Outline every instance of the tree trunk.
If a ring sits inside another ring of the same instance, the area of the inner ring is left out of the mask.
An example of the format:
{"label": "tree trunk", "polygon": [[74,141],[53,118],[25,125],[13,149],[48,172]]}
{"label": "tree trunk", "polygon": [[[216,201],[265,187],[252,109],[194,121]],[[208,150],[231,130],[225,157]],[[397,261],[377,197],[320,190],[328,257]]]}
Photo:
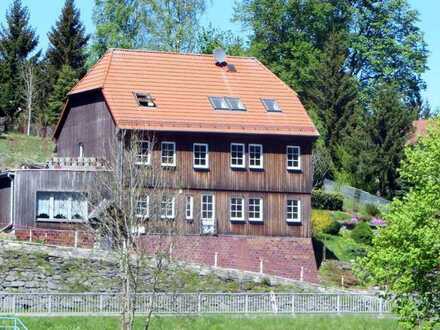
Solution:
{"label": "tree trunk", "polygon": [[121,261],[120,268],[121,266],[122,282],[122,309],[121,330],[132,330],[133,324],[134,307],[132,298],[130,272],[130,259],[128,245],[126,241],[123,242]]}

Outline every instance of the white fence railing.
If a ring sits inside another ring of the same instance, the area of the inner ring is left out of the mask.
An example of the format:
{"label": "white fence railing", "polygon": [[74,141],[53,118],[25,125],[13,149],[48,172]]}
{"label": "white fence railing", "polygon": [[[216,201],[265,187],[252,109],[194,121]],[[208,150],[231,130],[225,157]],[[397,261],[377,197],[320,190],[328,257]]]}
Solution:
{"label": "white fence railing", "polygon": [[[152,308],[155,314],[213,314],[218,313],[222,314],[243,313],[282,313],[286,314],[305,313],[359,313],[382,314],[391,312],[390,303],[381,298],[375,296],[356,294],[272,293],[154,293],[136,294],[136,307],[137,313],[148,313]],[[0,314],[118,314],[121,310],[121,294],[93,293],[63,294],[51,293],[46,294],[41,293],[0,293]]]}

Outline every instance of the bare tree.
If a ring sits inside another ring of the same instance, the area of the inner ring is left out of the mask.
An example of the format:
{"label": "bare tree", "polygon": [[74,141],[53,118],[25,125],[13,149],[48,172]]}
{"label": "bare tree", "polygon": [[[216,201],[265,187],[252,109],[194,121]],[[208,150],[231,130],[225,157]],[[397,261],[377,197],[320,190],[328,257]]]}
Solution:
{"label": "bare tree", "polygon": [[21,78],[23,82],[24,86],[23,93],[23,98],[25,102],[26,106],[27,116],[27,135],[30,135],[31,126],[32,110],[35,98],[38,92],[37,88],[35,64],[31,61],[25,61],[22,63],[21,74]]}
{"label": "bare tree", "polygon": [[[127,330],[132,329],[136,310],[136,294],[139,290],[141,278],[145,282],[144,272],[148,271],[148,289],[154,294],[158,290],[162,275],[171,264],[170,259],[170,247],[173,243],[174,238],[179,232],[179,226],[176,220],[183,196],[178,187],[178,179],[173,171],[161,166],[160,155],[156,152],[154,135],[147,135],[140,136],[131,132],[119,131],[117,140],[112,147],[112,156],[105,171],[97,171],[96,179],[87,191],[88,202],[97,220],[90,222],[91,229],[100,237],[101,243],[111,247],[118,259],[122,301],[121,329]],[[145,239],[154,235],[155,251],[146,248]],[[153,310],[152,299],[149,304],[149,311],[145,324],[145,330],[149,327]]]}

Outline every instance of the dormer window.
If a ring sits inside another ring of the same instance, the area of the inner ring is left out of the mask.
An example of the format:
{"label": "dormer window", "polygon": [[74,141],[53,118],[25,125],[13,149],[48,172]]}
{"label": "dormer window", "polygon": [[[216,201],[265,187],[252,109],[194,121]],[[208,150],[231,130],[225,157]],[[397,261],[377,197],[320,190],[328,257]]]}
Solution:
{"label": "dormer window", "polygon": [[153,97],[150,93],[146,93],[136,92],[134,94],[137,102],[139,106],[144,107],[152,108],[156,107],[155,99]]}
{"label": "dormer window", "polygon": [[247,109],[238,97],[225,97],[213,96],[209,96],[209,100],[212,106],[215,110],[229,110],[238,111],[236,110],[244,111]]}
{"label": "dormer window", "polygon": [[279,105],[277,101],[274,99],[261,99],[262,102],[267,112],[282,112],[282,110]]}

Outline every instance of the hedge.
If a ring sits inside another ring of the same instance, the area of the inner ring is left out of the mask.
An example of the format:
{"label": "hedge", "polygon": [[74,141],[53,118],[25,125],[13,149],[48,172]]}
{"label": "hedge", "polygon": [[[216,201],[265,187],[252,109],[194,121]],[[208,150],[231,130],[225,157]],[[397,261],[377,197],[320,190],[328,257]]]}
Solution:
{"label": "hedge", "polygon": [[342,210],[343,206],[343,198],[341,194],[337,193],[328,193],[321,190],[314,190],[313,189],[311,198],[312,208],[318,209],[335,210]]}

